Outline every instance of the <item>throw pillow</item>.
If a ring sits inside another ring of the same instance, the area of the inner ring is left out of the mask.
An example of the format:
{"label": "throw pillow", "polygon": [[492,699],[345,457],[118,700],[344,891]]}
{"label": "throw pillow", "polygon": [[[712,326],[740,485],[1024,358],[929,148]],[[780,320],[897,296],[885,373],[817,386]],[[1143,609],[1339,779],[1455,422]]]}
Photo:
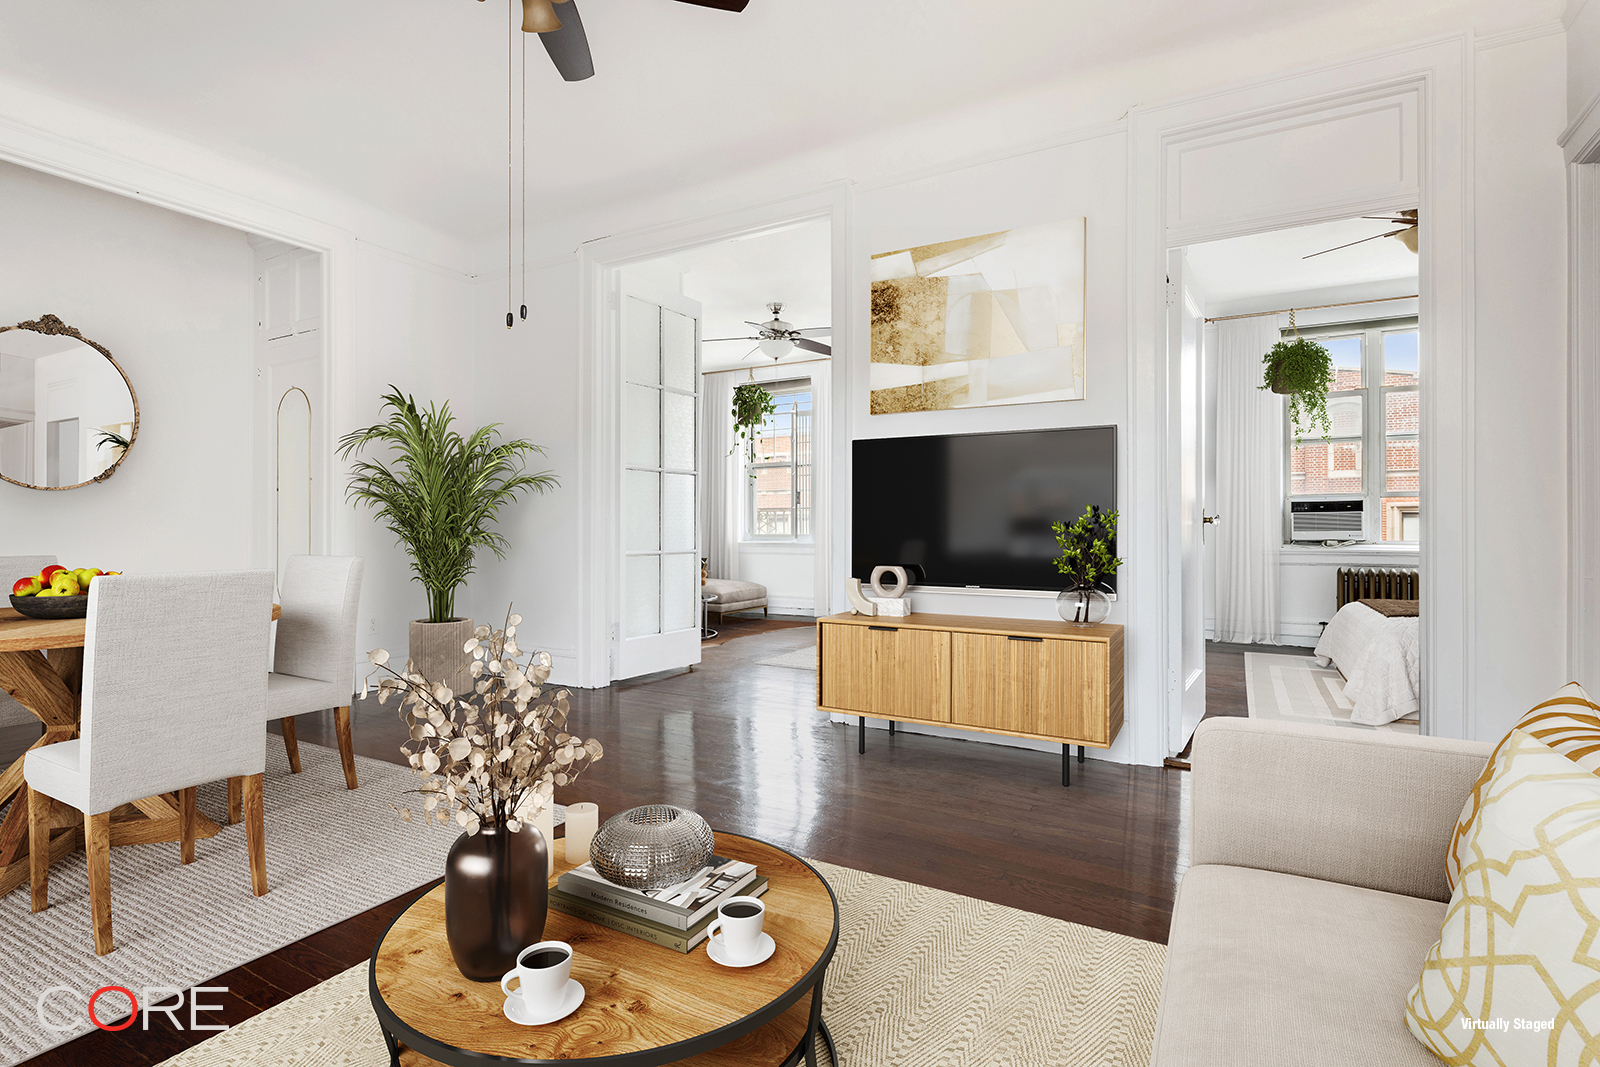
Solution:
{"label": "throw pillow", "polygon": [[1447,1063],[1485,1067],[1512,1064],[1576,1064],[1591,1061],[1600,1038],[1600,777],[1523,729],[1514,729],[1498,748],[1463,847],[1463,859],[1438,942],[1429,953],[1406,1005],[1406,1021],[1414,1036]]}
{"label": "throw pillow", "polygon": [[[1560,689],[1548,700],[1530,710],[1514,728],[1522,730],[1590,772],[1600,775],[1600,705],[1596,705],[1581,686],[1574,681]],[[1467,799],[1446,856],[1447,880],[1453,890],[1466,860],[1465,842],[1480,806],[1482,791],[1491,779],[1500,752],[1497,748]],[[1511,739],[1509,734],[1499,743],[1502,748]]]}

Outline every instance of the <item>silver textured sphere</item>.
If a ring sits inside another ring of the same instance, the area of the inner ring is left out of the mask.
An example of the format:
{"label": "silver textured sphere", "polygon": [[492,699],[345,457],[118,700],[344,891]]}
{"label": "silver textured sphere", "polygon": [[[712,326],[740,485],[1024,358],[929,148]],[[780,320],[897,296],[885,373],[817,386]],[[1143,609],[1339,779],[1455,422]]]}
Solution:
{"label": "silver textured sphere", "polygon": [[704,866],[714,853],[714,835],[705,820],[694,812],[668,805],[656,804],[629,809],[609,819],[593,838],[590,850],[593,867],[607,881],[634,890],[660,889],[684,880]]}

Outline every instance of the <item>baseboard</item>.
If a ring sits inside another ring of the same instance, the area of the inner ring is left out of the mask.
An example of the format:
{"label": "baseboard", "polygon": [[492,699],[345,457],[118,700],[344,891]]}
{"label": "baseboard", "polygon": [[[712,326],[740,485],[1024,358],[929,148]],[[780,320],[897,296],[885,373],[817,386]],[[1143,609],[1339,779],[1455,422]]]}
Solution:
{"label": "baseboard", "polygon": [[814,598],[802,598],[773,597],[769,594],[767,607],[770,614],[814,616]]}

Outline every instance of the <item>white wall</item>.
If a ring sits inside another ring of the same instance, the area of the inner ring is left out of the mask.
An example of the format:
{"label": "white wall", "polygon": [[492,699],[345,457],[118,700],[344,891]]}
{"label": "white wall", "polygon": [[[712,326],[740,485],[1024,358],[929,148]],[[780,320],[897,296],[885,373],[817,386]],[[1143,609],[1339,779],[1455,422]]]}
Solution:
{"label": "white wall", "polygon": [[1570,0],[1566,17],[1566,100],[1568,121],[1576,120],[1587,107],[1600,96],[1600,5],[1590,0]]}
{"label": "white wall", "polygon": [[5,234],[6,254],[0,257],[0,317],[7,325],[51,312],[109,350],[126,371],[139,400],[141,420],[137,442],[117,473],[105,482],[63,492],[41,492],[0,482],[0,554],[53,553],[68,565],[132,571],[186,571],[248,567],[250,547],[251,252],[244,233],[5,163],[0,163],[0,232]]}

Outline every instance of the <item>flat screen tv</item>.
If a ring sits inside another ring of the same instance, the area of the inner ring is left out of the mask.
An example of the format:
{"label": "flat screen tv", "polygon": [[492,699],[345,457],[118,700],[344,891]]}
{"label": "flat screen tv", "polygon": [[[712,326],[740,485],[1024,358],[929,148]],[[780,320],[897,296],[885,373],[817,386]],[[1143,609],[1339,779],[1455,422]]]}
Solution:
{"label": "flat screen tv", "polygon": [[[1092,505],[1107,513],[1117,508],[1117,454],[1115,426],[993,433],[856,440],[853,447],[852,574],[866,582],[877,565],[906,565],[915,585],[1006,590],[1061,590],[1067,582],[1052,563],[1060,552],[1050,526],[1057,521],[1070,523]],[[1115,575],[1106,580],[1107,589],[1116,590]]]}

